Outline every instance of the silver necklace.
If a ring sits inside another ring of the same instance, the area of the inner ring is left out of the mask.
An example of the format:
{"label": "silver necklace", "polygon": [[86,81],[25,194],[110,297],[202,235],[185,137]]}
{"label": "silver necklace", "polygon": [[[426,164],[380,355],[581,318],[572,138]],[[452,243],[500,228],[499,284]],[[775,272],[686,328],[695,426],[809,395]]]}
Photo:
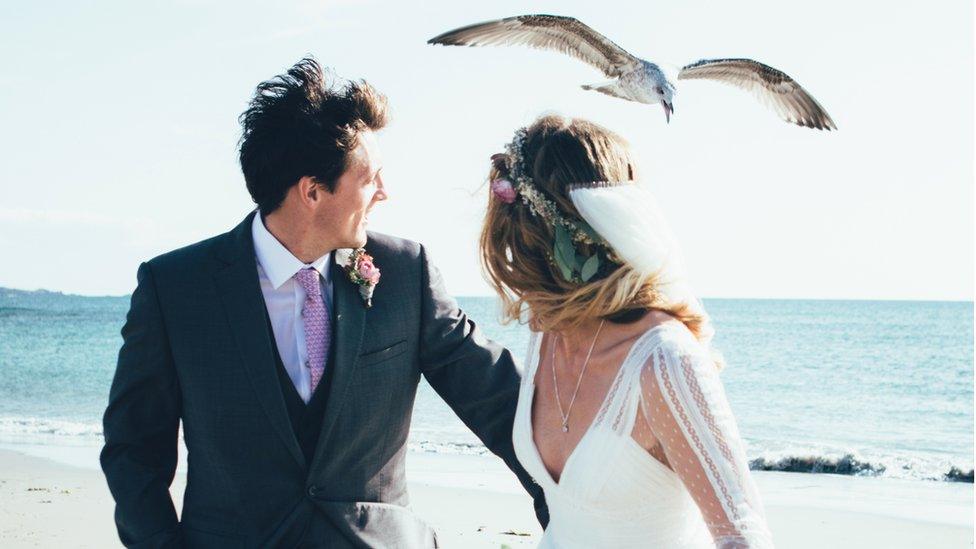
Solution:
{"label": "silver necklace", "polygon": [[566,434],[569,430],[569,418],[579,390],[581,386],[582,379],[600,333],[606,320],[601,320],[601,322],[591,344],[581,369],[578,380],[567,410],[564,412],[559,395],[555,363],[556,353],[556,349],[558,342],[558,334],[554,335],[551,353],[551,367],[553,379],[555,398],[562,421],[562,431]]}

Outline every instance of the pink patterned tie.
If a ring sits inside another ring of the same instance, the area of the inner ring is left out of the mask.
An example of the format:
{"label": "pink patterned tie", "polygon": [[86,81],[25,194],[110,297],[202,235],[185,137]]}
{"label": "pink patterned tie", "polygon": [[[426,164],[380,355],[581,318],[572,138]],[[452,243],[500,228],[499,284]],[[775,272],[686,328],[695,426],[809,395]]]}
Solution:
{"label": "pink patterned tie", "polygon": [[322,296],[319,272],[312,268],[304,268],[293,276],[306,292],[306,296],[302,310],[307,357],[306,365],[311,371],[311,386],[313,393],[323,375],[331,337],[330,322],[330,317]]}

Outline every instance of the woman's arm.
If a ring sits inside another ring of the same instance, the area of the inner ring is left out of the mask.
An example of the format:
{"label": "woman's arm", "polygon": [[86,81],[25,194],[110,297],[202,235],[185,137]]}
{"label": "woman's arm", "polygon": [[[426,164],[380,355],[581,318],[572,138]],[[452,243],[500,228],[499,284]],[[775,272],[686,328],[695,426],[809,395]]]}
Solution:
{"label": "woman's arm", "polygon": [[718,548],[769,548],[773,546],[758,493],[750,473],[734,417],[729,406],[716,368],[708,352],[688,335],[689,341],[676,340],[663,342],[645,364],[641,377],[641,409],[670,466],[679,476],[699,508]]}

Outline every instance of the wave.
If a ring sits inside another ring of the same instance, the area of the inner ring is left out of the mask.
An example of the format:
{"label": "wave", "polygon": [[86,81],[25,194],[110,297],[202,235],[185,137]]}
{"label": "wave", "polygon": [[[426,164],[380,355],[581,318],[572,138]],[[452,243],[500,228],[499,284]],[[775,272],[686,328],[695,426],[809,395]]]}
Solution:
{"label": "wave", "polygon": [[[941,459],[933,458],[895,456],[882,458],[866,459],[854,452],[841,455],[768,454],[749,460],[749,469],[757,471],[768,471],[846,475],[973,483],[974,479],[974,468],[961,467]],[[460,455],[489,455],[490,453],[483,445],[468,443],[437,442],[424,440],[412,440],[409,445],[409,450],[415,452]]]}
{"label": "wave", "polygon": [[974,483],[974,469],[969,469],[968,473],[954,466],[944,476],[944,480],[949,481]]}
{"label": "wave", "polygon": [[863,461],[853,454],[846,454],[840,457],[818,456],[814,455],[806,456],[787,456],[776,459],[768,459],[764,456],[749,461],[750,470],[833,474],[867,476],[879,476],[885,473],[887,466],[881,463],[874,463]]}
{"label": "wave", "polygon": [[[751,470],[802,473],[813,473],[974,483],[974,471],[972,467],[952,462],[940,457],[895,455],[865,457],[856,452],[828,453],[805,451],[765,452],[749,461]],[[56,445],[61,444],[100,444],[102,440],[102,428],[101,423],[54,419],[12,417],[0,417],[0,440]],[[481,444],[476,442],[455,442],[412,438],[407,446],[410,452],[440,454],[486,456],[491,453]]]}
{"label": "wave", "polygon": [[781,455],[777,457],[762,456],[749,461],[750,470],[849,475],[915,479],[973,483],[974,473],[973,468],[966,469],[939,459],[897,456],[868,460],[855,453],[848,453],[841,455]]}
{"label": "wave", "polygon": [[52,436],[79,439],[102,437],[102,426],[98,423],[83,422],[67,420],[54,419],[5,417],[0,419],[0,436]]}
{"label": "wave", "polygon": [[437,442],[423,440],[419,441],[410,440],[408,444],[408,450],[412,452],[441,454],[486,456],[491,454],[483,444],[473,443]]}

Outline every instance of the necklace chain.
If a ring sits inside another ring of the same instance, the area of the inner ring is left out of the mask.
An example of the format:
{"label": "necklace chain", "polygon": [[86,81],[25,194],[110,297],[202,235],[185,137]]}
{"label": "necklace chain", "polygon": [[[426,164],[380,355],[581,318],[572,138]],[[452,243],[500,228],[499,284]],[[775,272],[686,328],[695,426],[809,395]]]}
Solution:
{"label": "necklace chain", "polygon": [[551,367],[553,378],[553,383],[556,403],[562,420],[562,431],[565,433],[569,431],[569,418],[574,404],[580,388],[583,377],[596,343],[606,320],[602,320],[589,348],[588,352],[582,366],[573,395],[565,412],[561,403],[556,376],[556,368],[555,363],[558,340],[558,334],[554,335],[552,344],[551,357]]}

